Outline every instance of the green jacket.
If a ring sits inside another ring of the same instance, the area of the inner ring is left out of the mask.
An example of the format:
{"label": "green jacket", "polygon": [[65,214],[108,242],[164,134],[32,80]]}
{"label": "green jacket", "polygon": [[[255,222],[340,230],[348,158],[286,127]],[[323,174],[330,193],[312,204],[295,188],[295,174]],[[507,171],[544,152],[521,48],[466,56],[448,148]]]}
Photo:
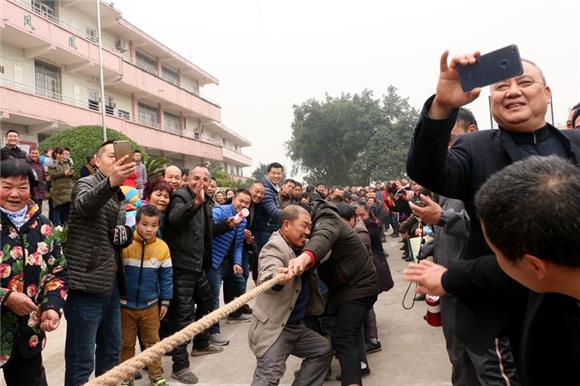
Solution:
{"label": "green jacket", "polygon": [[51,196],[54,207],[71,202],[72,191],[74,184],[73,176],[66,176],[64,171],[69,170],[68,165],[65,165],[62,161],[54,162],[54,166],[47,169],[52,183]]}

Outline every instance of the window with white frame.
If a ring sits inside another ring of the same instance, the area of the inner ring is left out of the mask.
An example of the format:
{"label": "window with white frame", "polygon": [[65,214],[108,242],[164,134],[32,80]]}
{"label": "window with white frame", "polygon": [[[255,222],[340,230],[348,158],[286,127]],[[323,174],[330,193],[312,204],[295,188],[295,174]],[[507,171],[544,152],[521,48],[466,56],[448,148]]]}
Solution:
{"label": "window with white frame", "polygon": [[41,61],[35,60],[35,71],[36,91],[37,95],[45,96],[51,98],[60,100],[62,96],[61,91],[61,73],[60,68]]}
{"label": "window with white frame", "polygon": [[175,84],[173,85],[178,85],[178,73],[174,70],[164,65],[162,67],[162,78],[170,83]]}
{"label": "window with white frame", "polygon": [[130,114],[129,112],[124,110],[118,109],[118,116],[121,118],[126,120],[130,120]]}
{"label": "window with white frame", "polygon": [[113,97],[109,96],[105,96],[105,112],[110,115],[114,115],[114,110],[116,106]]}
{"label": "window with white frame", "polygon": [[99,111],[99,99],[96,90],[92,89],[87,89],[88,97],[88,105],[89,109],[97,111]]}
{"label": "window with white frame", "polygon": [[153,74],[157,74],[157,67],[156,60],[145,54],[139,51],[136,51],[136,65],[142,69]]}
{"label": "window with white frame", "polygon": [[154,127],[158,127],[158,113],[157,109],[151,107],[141,103],[138,104],[139,116],[139,123],[147,126]]}
{"label": "window with white frame", "polygon": [[179,123],[180,119],[179,116],[165,112],[164,113],[164,128],[165,130],[176,134],[180,134]]}

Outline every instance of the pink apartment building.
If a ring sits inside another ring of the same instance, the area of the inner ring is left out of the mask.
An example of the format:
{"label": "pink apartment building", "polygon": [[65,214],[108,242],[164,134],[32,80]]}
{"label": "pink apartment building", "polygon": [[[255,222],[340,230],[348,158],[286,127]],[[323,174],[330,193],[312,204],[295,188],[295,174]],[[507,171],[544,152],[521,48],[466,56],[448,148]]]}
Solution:
{"label": "pink apartment building", "polygon": [[[104,103],[107,126],[125,134],[146,148],[151,155],[168,157],[177,165],[188,167],[206,161],[222,167],[233,176],[242,176],[242,168],[251,165],[251,159],[242,153],[242,148],[250,145],[249,141],[221,123],[221,109],[218,104],[203,97],[199,90],[205,85],[218,83],[217,79],[122,18],[121,11],[101,1],[100,6],[102,28],[103,60],[105,87]],[[101,124],[96,1],[60,0],[0,0],[0,125],[3,141],[5,130],[12,129],[18,130],[24,143],[33,146],[51,134],[69,127]]]}

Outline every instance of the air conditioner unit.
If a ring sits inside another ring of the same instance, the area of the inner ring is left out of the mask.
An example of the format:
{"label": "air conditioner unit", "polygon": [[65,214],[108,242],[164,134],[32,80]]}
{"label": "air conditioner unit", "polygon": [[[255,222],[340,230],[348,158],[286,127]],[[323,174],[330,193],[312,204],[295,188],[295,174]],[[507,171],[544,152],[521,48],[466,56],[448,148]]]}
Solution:
{"label": "air conditioner unit", "polygon": [[127,51],[127,42],[121,39],[117,39],[116,42],[116,46],[115,46],[117,50],[123,53]]}

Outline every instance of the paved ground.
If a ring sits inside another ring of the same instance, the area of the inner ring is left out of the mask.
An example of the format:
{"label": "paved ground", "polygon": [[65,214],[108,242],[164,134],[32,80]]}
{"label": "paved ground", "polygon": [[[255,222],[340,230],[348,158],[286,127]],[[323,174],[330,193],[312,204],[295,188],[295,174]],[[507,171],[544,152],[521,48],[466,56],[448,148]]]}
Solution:
{"label": "paved ground", "polygon": [[[375,306],[380,338],[383,348],[380,352],[369,355],[371,375],[363,379],[364,386],[427,386],[450,385],[450,365],[445,351],[443,337],[441,329],[431,327],[422,319],[425,312],[424,302],[418,302],[412,310],[407,311],[402,308],[401,302],[408,284],[402,280],[401,272],[405,265],[401,259],[398,240],[389,238],[385,246],[390,255],[389,262],[395,281],[395,288],[380,296]],[[198,358],[192,358],[191,367],[200,380],[199,386],[210,385],[232,386],[250,384],[255,366],[255,358],[247,345],[247,324],[227,324],[222,322],[222,332],[231,338],[231,342],[222,353]],[[49,334],[47,347],[43,354],[50,386],[64,385],[64,342],[66,329],[63,323],[57,331]],[[291,357],[288,362],[286,375],[282,380],[281,384],[291,385],[294,371],[299,367],[299,359]],[[165,356],[162,363],[166,374],[171,374],[171,359]],[[339,364],[335,359],[332,365],[334,375],[339,372]],[[168,377],[169,385],[181,385],[181,384]],[[144,386],[150,384],[145,379],[135,384]],[[328,382],[324,385],[339,385],[339,382]],[[3,377],[0,377],[0,385],[4,385]]]}

